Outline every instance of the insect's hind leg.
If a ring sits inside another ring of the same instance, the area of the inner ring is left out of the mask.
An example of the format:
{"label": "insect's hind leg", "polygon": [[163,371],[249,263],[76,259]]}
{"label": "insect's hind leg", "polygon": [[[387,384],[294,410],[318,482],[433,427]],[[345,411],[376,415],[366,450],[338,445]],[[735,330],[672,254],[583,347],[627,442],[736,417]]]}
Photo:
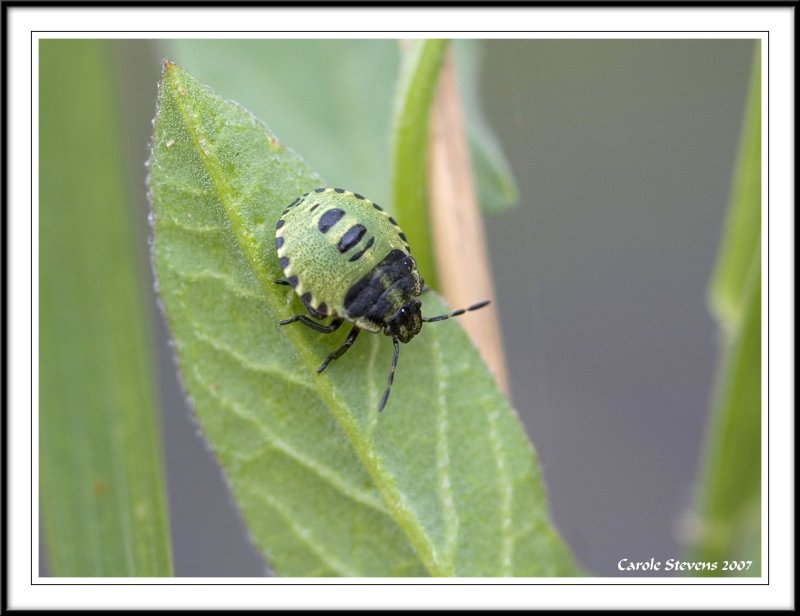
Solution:
{"label": "insect's hind leg", "polygon": [[361,329],[357,326],[353,326],[353,327],[342,345],[337,349],[328,355],[317,370],[317,373],[321,373],[328,365],[332,361],[341,357],[353,344]]}
{"label": "insect's hind leg", "polygon": [[308,327],[320,333],[328,334],[336,331],[340,327],[343,322],[343,318],[336,318],[327,326],[321,324],[304,315],[295,315],[290,318],[278,321],[280,325],[286,325],[295,322],[299,322]]}

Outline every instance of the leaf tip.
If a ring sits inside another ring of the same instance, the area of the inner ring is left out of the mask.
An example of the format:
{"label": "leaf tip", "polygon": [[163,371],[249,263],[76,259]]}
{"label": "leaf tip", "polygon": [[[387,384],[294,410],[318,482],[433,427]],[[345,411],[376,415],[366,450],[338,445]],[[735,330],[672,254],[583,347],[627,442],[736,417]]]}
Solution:
{"label": "leaf tip", "polygon": [[175,63],[170,60],[165,58],[162,62],[162,75],[166,75],[167,72],[175,67]]}

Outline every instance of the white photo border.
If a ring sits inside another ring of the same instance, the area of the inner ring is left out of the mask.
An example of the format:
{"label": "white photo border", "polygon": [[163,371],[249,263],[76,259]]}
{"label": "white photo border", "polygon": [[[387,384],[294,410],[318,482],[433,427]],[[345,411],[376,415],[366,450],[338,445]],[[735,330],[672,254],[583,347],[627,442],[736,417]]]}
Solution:
{"label": "white photo border", "polygon": [[[174,8],[4,6],[7,29],[8,186],[6,239],[9,249],[9,337],[11,352],[8,364],[8,486],[8,606],[16,608],[109,607],[139,608],[352,607],[418,608],[609,607],[788,607],[793,600],[793,370],[794,226],[793,195],[794,125],[793,6],[776,7],[520,8]],[[761,579],[686,578],[468,579],[461,581],[377,579],[356,579],[315,583],[303,578],[76,579],[38,577],[37,409],[38,405],[38,291],[37,110],[39,38],[195,38],[199,35],[210,38],[428,38],[758,38],[762,39],[763,145],[763,240],[762,347],[762,412],[765,463],[763,471],[764,574]],[[256,26],[268,23],[273,32],[241,31],[241,24]],[[147,31],[154,24],[165,27],[160,31]],[[386,23],[397,28],[392,31],[380,30]],[[413,594],[401,587],[413,583]],[[122,22],[129,30],[114,30]],[[582,585],[580,595],[570,587]]]}

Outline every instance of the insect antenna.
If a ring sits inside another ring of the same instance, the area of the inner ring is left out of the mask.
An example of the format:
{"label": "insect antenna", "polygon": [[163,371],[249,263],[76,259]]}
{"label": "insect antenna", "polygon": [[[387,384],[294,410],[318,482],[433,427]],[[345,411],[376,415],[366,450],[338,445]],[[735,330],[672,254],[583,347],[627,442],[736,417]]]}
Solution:
{"label": "insect antenna", "polygon": [[383,394],[380,402],[378,406],[378,412],[381,412],[384,408],[388,399],[392,384],[399,354],[399,346],[398,337],[393,337],[394,351],[393,358],[386,388]]}
{"label": "insect antenna", "polygon": [[422,322],[432,322],[441,321],[452,317],[459,316],[467,312],[477,310],[490,304],[490,300],[486,300],[472,305],[464,309],[459,309],[445,314],[432,317],[423,317]]}

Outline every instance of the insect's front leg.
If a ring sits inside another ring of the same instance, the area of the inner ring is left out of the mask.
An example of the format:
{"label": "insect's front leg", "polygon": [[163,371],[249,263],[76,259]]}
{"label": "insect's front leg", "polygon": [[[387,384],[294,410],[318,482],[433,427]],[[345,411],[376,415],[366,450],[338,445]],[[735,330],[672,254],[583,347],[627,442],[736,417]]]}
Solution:
{"label": "insect's front leg", "polygon": [[328,365],[331,361],[340,357],[351,347],[361,330],[358,326],[353,326],[353,327],[342,345],[336,350],[329,354],[317,370],[317,373],[321,373]]}

